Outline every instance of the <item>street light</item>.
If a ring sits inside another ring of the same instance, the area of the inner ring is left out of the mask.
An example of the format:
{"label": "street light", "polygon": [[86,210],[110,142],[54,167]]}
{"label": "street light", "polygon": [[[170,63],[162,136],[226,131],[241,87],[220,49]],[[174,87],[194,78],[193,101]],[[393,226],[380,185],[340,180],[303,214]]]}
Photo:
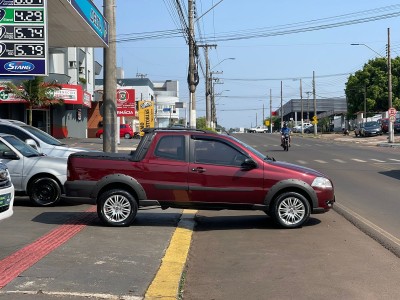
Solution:
{"label": "street light", "polygon": [[[388,27],[388,34],[387,55],[388,75],[388,108],[392,108],[392,83],[391,68],[390,47],[390,30]],[[394,136],[393,123],[389,121],[389,143],[393,143],[394,141]],[[367,45],[365,44],[352,43],[351,45],[362,45],[366,47],[372,51],[377,54],[382,58],[386,58],[385,57]]]}
{"label": "street light", "polygon": [[210,70],[212,70],[222,63],[223,62],[227,60],[235,60],[235,58],[226,58],[221,61]]}
{"label": "street light", "polygon": [[358,46],[364,46],[366,47],[375,53],[382,58],[384,58],[384,56],[383,56],[379,53],[367,45],[365,44],[357,43],[353,43],[349,45]]}

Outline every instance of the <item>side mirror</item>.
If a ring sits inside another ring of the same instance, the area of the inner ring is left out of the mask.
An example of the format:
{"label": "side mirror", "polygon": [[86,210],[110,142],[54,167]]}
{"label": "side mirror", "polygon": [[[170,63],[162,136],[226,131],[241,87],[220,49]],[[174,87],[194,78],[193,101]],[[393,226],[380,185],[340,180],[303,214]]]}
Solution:
{"label": "side mirror", "polygon": [[30,146],[36,150],[40,153],[41,153],[40,147],[37,144],[33,139],[27,139],[26,138],[25,143]]}
{"label": "side mirror", "polygon": [[252,159],[250,158],[246,158],[242,164],[241,165],[242,169],[246,169],[247,170],[256,168],[257,166],[256,162]]}
{"label": "side mirror", "polygon": [[6,159],[14,160],[18,160],[20,159],[18,155],[12,151],[5,151],[2,153],[2,157]]}

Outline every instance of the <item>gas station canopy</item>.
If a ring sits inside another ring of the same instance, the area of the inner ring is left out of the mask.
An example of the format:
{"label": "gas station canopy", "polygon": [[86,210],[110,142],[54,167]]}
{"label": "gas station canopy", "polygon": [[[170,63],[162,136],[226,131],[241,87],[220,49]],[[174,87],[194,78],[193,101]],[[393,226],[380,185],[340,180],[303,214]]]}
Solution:
{"label": "gas station canopy", "polygon": [[93,2],[89,0],[47,0],[48,18],[48,47],[108,47],[108,23]]}

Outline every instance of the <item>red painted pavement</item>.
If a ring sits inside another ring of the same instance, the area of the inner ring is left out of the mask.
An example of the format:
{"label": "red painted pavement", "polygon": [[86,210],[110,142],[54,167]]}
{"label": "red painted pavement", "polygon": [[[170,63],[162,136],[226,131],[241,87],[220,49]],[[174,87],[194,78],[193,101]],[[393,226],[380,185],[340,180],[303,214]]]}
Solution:
{"label": "red painted pavement", "polygon": [[98,216],[92,212],[96,212],[96,206],[91,207],[91,208],[79,215],[79,217],[68,220],[67,224],[59,226],[45,235],[35,241],[0,261],[0,290],[23,272],[74,236],[95,219]]}

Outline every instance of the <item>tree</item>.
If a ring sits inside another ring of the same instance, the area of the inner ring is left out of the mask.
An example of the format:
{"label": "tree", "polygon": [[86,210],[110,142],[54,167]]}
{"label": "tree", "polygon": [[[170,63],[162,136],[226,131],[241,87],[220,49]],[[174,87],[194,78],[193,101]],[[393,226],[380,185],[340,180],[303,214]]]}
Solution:
{"label": "tree", "polygon": [[[356,71],[354,75],[350,75],[346,84],[345,92],[348,103],[348,111],[349,115],[353,115],[360,111],[364,111],[364,105],[366,104],[366,112],[377,113],[388,110],[388,77],[387,60],[384,58],[375,58],[364,65],[362,70]],[[392,59],[392,99],[393,107],[400,110],[400,86],[399,82],[400,74],[400,57],[396,57],[395,59]]]}
{"label": "tree", "polygon": [[26,101],[28,105],[29,113],[29,124],[32,125],[32,108],[37,107],[46,106],[63,103],[62,99],[54,98],[55,91],[59,90],[63,87],[59,84],[55,83],[44,83],[44,77],[36,77],[31,80],[22,81],[19,87],[13,83],[9,82],[5,83],[6,87],[6,91],[13,94],[17,97]]}

